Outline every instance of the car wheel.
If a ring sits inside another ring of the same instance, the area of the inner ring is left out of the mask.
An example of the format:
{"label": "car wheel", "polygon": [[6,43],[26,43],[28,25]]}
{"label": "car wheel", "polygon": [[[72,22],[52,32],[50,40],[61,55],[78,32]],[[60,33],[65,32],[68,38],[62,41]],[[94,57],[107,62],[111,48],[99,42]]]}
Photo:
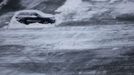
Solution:
{"label": "car wheel", "polygon": [[44,21],[43,24],[48,24],[48,22],[46,21]]}
{"label": "car wheel", "polygon": [[26,21],[28,20],[24,20],[24,24],[28,25],[31,24]]}

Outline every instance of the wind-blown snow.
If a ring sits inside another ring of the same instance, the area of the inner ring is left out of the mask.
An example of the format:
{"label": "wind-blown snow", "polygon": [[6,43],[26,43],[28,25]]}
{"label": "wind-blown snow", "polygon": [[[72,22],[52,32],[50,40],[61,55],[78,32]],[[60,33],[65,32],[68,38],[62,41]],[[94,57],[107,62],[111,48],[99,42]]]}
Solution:
{"label": "wind-blown snow", "polygon": [[65,12],[63,13],[68,12],[75,11],[77,7],[78,8],[80,4],[81,6],[82,0],[67,0],[63,6],[62,6],[57,10],[55,11],[61,12]]}
{"label": "wind-blown snow", "polygon": [[[89,21],[95,18],[96,21],[96,19],[100,21],[101,20],[103,20],[100,17],[113,19],[117,18],[115,17],[123,14],[134,14],[134,2],[131,0],[66,0],[66,2],[60,7],[56,10],[56,12],[60,12],[60,14],[56,14],[55,16],[56,20],[56,25],[57,25],[63,22],[74,21]],[[36,8],[40,10],[45,11],[46,11],[50,9],[51,10],[52,8],[47,6],[45,3],[43,6],[43,3],[50,1],[48,0],[49,1],[45,0],[39,0],[41,1],[31,0],[26,1],[24,0],[20,0],[20,2],[22,6],[26,6],[26,9],[34,9]],[[7,3],[8,0],[4,0],[0,5],[0,6]],[[49,9],[45,10],[46,9],[43,9],[47,7]],[[2,20],[6,18],[0,18]],[[57,4],[57,6],[61,6],[59,5]],[[108,14],[108,16],[106,15],[104,14]],[[42,4],[41,6],[39,5]],[[53,4],[53,1],[52,2]],[[40,6],[40,9],[39,8]]]}
{"label": "wind-blown snow", "polygon": [[[9,44],[18,45],[24,45],[28,46],[32,48],[35,48],[44,49],[44,48],[49,50],[50,49],[58,50],[63,49],[87,49],[102,48],[112,46],[120,46],[129,45],[133,45],[134,43],[133,41],[130,41],[133,36],[134,35],[130,35],[134,33],[133,26],[134,25],[111,25],[105,26],[107,25],[103,25],[101,26],[95,26],[81,27],[83,26],[77,27],[53,27],[41,29],[19,29],[14,30],[14,29],[2,31],[0,33],[1,34],[0,39],[1,42],[0,45],[5,45]],[[130,28],[131,30],[128,29]],[[125,35],[128,34],[127,36]],[[128,39],[129,38],[131,39]]]}
{"label": "wind-blown snow", "polygon": [[106,10],[108,9],[104,8],[99,9],[101,8],[97,9],[99,8],[95,9],[97,8],[93,9],[92,10],[93,5],[87,2],[85,2],[81,0],[67,0],[64,5],[59,8],[55,11],[60,12],[61,12],[61,14],[57,16],[61,16],[63,21],[76,21],[83,20],[87,20],[91,18],[96,14],[98,14],[108,11]]}
{"label": "wind-blown snow", "polygon": [[60,12],[62,12],[56,16],[61,18],[59,19],[61,19],[63,20],[59,22],[75,21],[83,21],[87,20],[87,21],[96,16],[96,15],[103,16],[102,14],[104,14],[108,12],[109,12],[108,14],[112,16],[109,18],[116,18],[114,17],[119,15],[118,14],[134,13],[134,3],[126,0],[91,0],[95,2],[94,4],[87,0],[88,1],[78,0],[67,0],[64,5],[59,8],[55,11]]}
{"label": "wind-blown snow", "polygon": [[119,5],[115,6],[115,12],[119,13],[120,14],[133,14],[134,13],[134,9],[133,6],[134,8],[134,3],[132,2],[121,2]]}
{"label": "wind-blown snow", "polygon": [[[78,20],[82,18],[86,18],[84,17],[87,16],[88,13],[85,12],[90,8],[90,5],[86,4],[88,3],[83,3],[83,1],[81,0],[67,0],[64,5],[57,9],[56,12],[61,12],[61,14],[57,16],[61,16],[64,21],[67,20],[67,21],[72,20]],[[94,14],[96,12],[92,12],[89,14],[91,16],[88,16],[88,17],[92,16],[90,14]]]}

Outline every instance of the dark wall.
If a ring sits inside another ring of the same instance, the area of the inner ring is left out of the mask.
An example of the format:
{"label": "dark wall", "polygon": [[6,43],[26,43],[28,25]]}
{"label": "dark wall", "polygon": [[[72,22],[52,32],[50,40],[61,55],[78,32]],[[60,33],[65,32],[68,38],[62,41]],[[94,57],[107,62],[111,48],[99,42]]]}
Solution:
{"label": "dark wall", "polygon": [[20,1],[21,0],[9,0],[7,4],[2,7],[0,11],[0,15],[1,15],[8,12],[13,11],[15,11],[20,10],[25,8],[21,6]]}
{"label": "dark wall", "polygon": [[0,0],[0,4],[2,1],[4,0]]}
{"label": "dark wall", "polygon": [[33,9],[37,9],[42,11],[46,13],[48,13],[55,14],[55,10],[62,5],[63,5],[66,0],[47,0],[49,1],[45,1],[41,3]]}
{"label": "dark wall", "polygon": [[[30,9],[35,9],[40,10],[46,13],[49,13],[54,14],[56,9],[62,5],[63,5],[66,0],[46,0],[48,1],[44,0],[44,1],[33,8]],[[27,9],[29,7],[27,6],[22,6],[20,1],[22,0],[9,0],[7,4],[2,7],[2,9],[0,9],[0,15],[2,15],[2,14],[7,12],[16,11],[24,9]]]}

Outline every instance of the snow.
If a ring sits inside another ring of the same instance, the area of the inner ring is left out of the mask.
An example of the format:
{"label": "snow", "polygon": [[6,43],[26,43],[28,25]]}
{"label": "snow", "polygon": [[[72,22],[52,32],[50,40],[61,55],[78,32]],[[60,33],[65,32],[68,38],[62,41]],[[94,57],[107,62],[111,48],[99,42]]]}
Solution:
{"label": "snow", "polygon": [[115,11],[113,11],[119,14],[133,14],[134,13],[134,9],[133,6],[134,8],[134,3],[132,2],[121,2],[121,3],[115,6]]}
{"label": "snow", "polygon": [[[87,15],[88,13],[86,13],[89,8],[90,8],[90,5],[86,3],[82,3],[84,2],[81,0],[67,0],[63,6],[59,7],[56,11],[56,12],[60,12],[62,13],[57,15],[60,16],[61,16],[62,20],[65,21],[75,20],[79,20],[84,18],[88,16]],[[93,13],[94,14],[94,12],[93,12],[92,11],[90,16],[90,13],[88,17],[90,17]],[[72,17],[69,17],[70,16]],[[70,18],[67,18],[68,17]]]}
{"label": "snow", "polygon": [[[100,48],[111,46],[122,46],[127,44],[128,45],[133,45],[133,41],[129,41],[128,37],[132,37],[131,33],[132,34],[134,32],[132,26],[129,26],[127,27],[132,29],[130,30],[123,30],[121,29],[126,29],[126,25],[117,25],[107,26],[103,25],[100,27],[96,28],[96,26],[84,27],[53,27],[34,30],[30,29],[31,30],[24,29],[12,30],[8,30],[0,32],[1,36],[0,37],[1,38],[0,41],[4,40],[3,41],[1,44],[1,45],[12,44],[23,45],[28,46],[32,48],[46,49],[55,50],[59,50],[70,49],[68,50],[77,49],[89,49]],[[124,36],[124,34],[129,34],[129,36]],[[125,40],[118,40],[119,38]],[[116,40],[111,40],[114,39]],[[119,29],[119,33],[118,31]],[[8,36],[10,37],[7,37]]]}
{"label": "snow", "polygon": [[63,13],[67,12],[71,12],[76,10],[79,6],[80,4],[81,6],[82,0],[67,0],[64,5],[57,9],[56,11],[59,12],[65,12]]}
{"label": "snow", "polygon": [[88,3],[88,0],[87,1],[79,0],[66,0],[65,4],[60,7],[56,10],[56,12],[60,12],[60,14],[57,14],[56,18],[57,17],[61,17],[59,18],[60,22],[76,21],[83,21],[87,20],[87,21],[94,17],[96,16],[94,15],[100,15],[101,17],[101,14],[105,14],[105,13],[109,12],[109,15],[111,15],[111,18],[114,18],[119,15],[124,14],[134,14],[134,2],[129,1],[125,0],[92,0],[96,2],[96,4],[89,3],[91,2],[89,1]]}
{"label": "snow", "polygon": [[[49,25],[47,24],[43,25],[43,26],[40,24],[34,23],[36,24],[32,24],[29,26],[24,26],[24,24],[17,23],[13,17],[10,23],[9,28],[15,28],[13,27],[20,28],[18,27],[23,28],[33,28],[31,27],[35,28],[44,27],[42,26],[46,27],[48,26],[49,27],[53,27],[51,26],[59,25],[59,24],[64,22],[81,21],[89,21],[93,18],[97,16],[104,16],[101,14],[104,14],[108,12],[111,17],[108,18],[114,18],[119,15],[124,14],[130,14],[134,13],[134,8],[133,10],[134,4],[133,2],[131,2],[124,0],[120,1],[120,3],[113,3],[120,0],[92,0],[100,3],[94,4],[93,4],[89,2],[81,0],[66,0],[66,2],[60,7],[56,10],[56,12],[60,12],[59,14],[53,15],[49,14],[45,14],[41,12],[37,11],[42,15],[47,17],[52,16],[56,18],[56,21],[55,25]],[[42,1],[37,2],[37,4],[36,3],[36,2],[31,5],[29,5],[29,7],[33,5],[35,5],[39,4],[39,3],[43,1],[44,0],[40,0]],[[25,12],[32,12],[35,10],[23,10],[24,13]],[[29,1],[23,1],[27,3],[21,3],[24,4],[29,3]],[[22,12],[23,11],[21,11],[20,11],[17,13]],[[98,1],[103,1],[101,2]],[[107,17],[106,15],[105,17]]]}
{"label": "snow", "polygon": [[107,0],[92,0],[95,1],[109,1]]}
{"label": "snow", "polygon": [[61,19],[63,20],[59,22],[73,21],[77,21],[88,20],[92,18],[93,16],[94,18],[94,15],[103,13],[109,10],[109,9],[104,8],[104,4],[99,6],[100,5],[96,6],[98,5],[93,5],[87,2],[85,2],[81,0],[67,0],[63,6],[59,7],[56,11],[57,12],[62,12],[56,16],[60,17]]}
{"label": "snow", "polygon": [[[93,56],[92,60],[86,65],[90,66],[88,65],[94,66],[94,64],[98,65],[102,59],[96,59],[99,57],[104,59],[105,56],[106,60],[111,60],[109,61],[104,61],[102,62],[103,64],[111,61],[113,62],[113,60],[114,56],[117,61],[116,56],[117,57],[123,52],[128,50],[124,48],[127,46],[133,46],[134,44],[133,37],[134,29],[133,25],[97,25],[87,26],[63,27],[52,27],[55,25],[50,25],[46,24],[44,25],[37,23],[31,24],[28,26],[18,23],[13,18],[11,21],[10,27],[17,28],[21,28],[19,29],[14,29],[0,30],[0,44],[1,46],[16,45],[25,46],[25,50],[23,48],[21,53],[25,53],[35,60],[42,63],[48,62],[52,62],[61,64],[61,62],[67,63],[64,61],[68,58],[63,58],[63,60],[60,59],[62,58],[59,58],[62,54],[56,59],[57,58],[54,58],[53,54],[47,57],[48,56],[41,57],[37,57],[36,54],[43,53],[47,53],[47,51],[55,51],[60,50],[64,51],[75,50],[83,50],[87,49],[91,51],[90,54],[97,54],[95,55],[90,56],[92,57]],[[96,9],[89,10],[93,6],[87,3],[86,3],[81,0],[67,0],[67,2],[61,7],[56,11],[58,11],[62,13],[58,14],[54,16],[58,19],[58,23],[66,21],[76,21],[85,19],[89,19],[93,17],[97,14],[97,15],[109,10],[106,8],[102,8],[99,4]],[[3,57],[1,57],[1,61],[0,63],[16,63],[14,64],[30,61],[25,55],[13,56],[16,54],[12,53],[11,55],[6,55]],[[133,13],[133,3],[132,3],[126,2],[128,3],[121,3],[118,5],[114,7],[117,8],[113,11],[117,14],[114,15],[120,14]],[[38,73],[26,72],[21,70],[17,70],[13,73],[12,74],[16,75],[15,74],[20,73],[17,75],[45,75],[45,73]],[[0,72],[4,75],[8,75],[5,73],[11,73],[11,70],[14,70],[11,68],[7,68],[3,70],[3,67],[2,70],[4,72]],[[69,65],[76,61],[77,63],[78,56],[74,57],[74,61],[69,62]],[[94,71],[89,71],[88,74],[94,74],[98,71],[92,70]],[[88,56],[84,54],[84,59]],[[112,48],[112,50],[110,49],[102,49],[105,48]],[[52,16],[48,14],[43,16]],[[98,1],[106,1],[104,0],[95,0]],[[115,0],[112,1],[109,3],[113,3]],[[27,10],[27,12],[32,12],[28,10]],[[122,47],[120,51],[119,47]],[[31,28],[29,29],[24,29],[26,28]],[[97,50],[92,50],[92,49],[96,49]],[[12,22],[16,22],[13,24]],[[70,68],[70,66],[68,67],[66,68]],[[74,5],[74,8],[70,8],[73,7]],[[85,61],[84,63],[81,64],[85,64]],[[77,3],[76,4],[76,5],[73,4]],[[81,72],[78,73],[81,74]],[[66,56],[69,57],[71,56]],[[46,59],[48,58],[49,60]]]}

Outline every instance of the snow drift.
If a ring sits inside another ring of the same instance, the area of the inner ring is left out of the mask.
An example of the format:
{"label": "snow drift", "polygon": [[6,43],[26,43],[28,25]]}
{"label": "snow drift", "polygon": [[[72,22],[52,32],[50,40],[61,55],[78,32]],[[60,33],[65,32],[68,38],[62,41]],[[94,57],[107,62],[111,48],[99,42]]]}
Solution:
{"label": "snow drift", "polygon": [[[44,13],[55,14],[55,10],[65,2],[65,0],[2,0],[5,2],[0,3],[0,7],[2,4],[2,6],[0,10],[0,28],[7,25],[6,22],[9,22],[12,17],[14,14],[14,12],[21,10],[26,10],[24,9],[28,10],[35,9],[36,10],[40,10],[44,12]],[[4,1],[9,1],[7,3]],[[6,5],[3,6],[4,3]]]}
{"label": "snow drift", "polygon": [[[16,12],[16,10],[25,9],[35,9],[40,10],[46,13],[53,14],[55,14],[56,19],[57,17],[58,23],[56,24],[71,22],[69,23],[76,22],[87,21],[91,24],[96,23],[100,24],[104,22],[105,24],[109,24],[109,22],[114,24],[120,20],[117,19],[127,18],[131,18],[133,21],[134,7],[134,1],[132,0],[38,0],[40,1],[34,0],[19,0],[18,3],[20,5],[16,5],[19,7],[23,7],[24,8],[15,9]],[[7,16],[3,18],[3,17],[4,16],[0,17],[0,18],[0,20],[3,20],[8,21],[10,21],[6,19],[11,17],[12,16],[8,17]],[[11,13],[9,12],[15,12],[13,11],[8,11],[8,13],[3,15],[10,15]],[[4,24],[3,21],[1,21],[2,27]],[[8,7],[11,5],[7,4],[6,7]],[[14,0],[15,1],[17,2],[17,0]],[[6,12],[4,11],[3,11],[4,13]],[[3,0],[5,1],[7,0]],[[14,7],[16,7],[15,5]],[[12,15],[13,17],[13,14]],[[118,17],[120,18],[117,18]]]}
{"label": "snow drift", "polygon": [[62,21],[60,22],[78,21],[90,21],[95,20],[97,21],[100,20],[98,21],[103,20],[113,20],[115,19],[116,21],[116,17],[121,16],[119,15],[124,16],[124,14],[130,14],[130,17],[134,12],[134,2],[133,2],[129,0],[67,0],[64,5],[57,9],[56,11],[61,13],[57,15],[61,17],[59,18],[62,18]]}

